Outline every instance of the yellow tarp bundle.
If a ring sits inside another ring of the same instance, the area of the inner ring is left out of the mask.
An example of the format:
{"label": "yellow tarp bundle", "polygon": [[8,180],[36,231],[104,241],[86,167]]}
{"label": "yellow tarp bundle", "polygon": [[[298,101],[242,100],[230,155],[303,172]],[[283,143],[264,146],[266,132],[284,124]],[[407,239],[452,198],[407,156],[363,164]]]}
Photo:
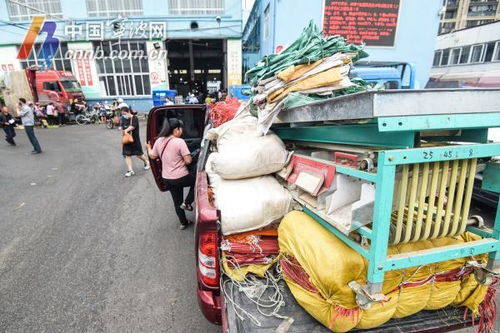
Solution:
{"label": "yellow tarp bundle", "polygon": [[222,254],[222,263],[224,271],[231,279],[240,282],[244,281],[247,274],[252,273],[259,277],[263,278],[268,270],[277,262],[278,258],[276,257],[271,263],[267,264],[255,264],[247,265],[237,268],[231,268],[229,265],[225,254]]}
{"label": "yellow tarp bundle", "polygon": [[[306,289],[284,273],[284,278],[297,301],[302,307],[325,326],[336,332],[344,332],[355,328],[366,329],[380,326],[392,318],[402,318],[426,309],[438,309],[450,305],[467,307],[477,316],[479,305],[485,297],[488,287],[478,284],[472,274],[463,275],[459,278],[453,278],[454,274],[460,275],[468,258],[463,258],[434,264],[386,272],[382,290],[388,298],[387,302],[375,304],[368,310],[363,310],[358,307],[355,300],[355,294],[347,284],[354,280],[365,286],[368,266],[365,259],[307,215],[298,211],[293,211],[284,217],[278,230],[281,260],[294,259],[307,274],[309,281],[315,288],[317,292]],[[472,235],[468,234],[461,237],[448,238],[391,246],[388,250],[389,254],[402,253],[469,241]]]}
{"label": "yellow tarp bundle", "polygon": [[278,73],[277,77],[281,80],[287,83],[291,81],[296,80],[309,71],[315,68],[319,65],[325,60],[321,59],[311,64],[307,64],[293,65],[282,71],[282,72]]}
{"label": "yellow tarp bundle", "polygon": [[286,97],[289,93],[299,91],[311,89],[325,86],[329,86],[339,82],[345,77],[342,74],[342,66],[337,66],[324,71],[306,78],[290,85],[280,89],[272,93],[268,97],[268,102],[274,102],[279,101]]}

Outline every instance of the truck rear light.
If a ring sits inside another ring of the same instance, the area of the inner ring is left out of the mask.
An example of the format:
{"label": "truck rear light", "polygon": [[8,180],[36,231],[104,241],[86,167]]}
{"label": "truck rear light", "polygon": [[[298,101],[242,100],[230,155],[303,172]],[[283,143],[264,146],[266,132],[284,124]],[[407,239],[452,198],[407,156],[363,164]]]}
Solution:
{"label": "truck rear light", "polygon": [[198,250],[198,266],[200,274],[202,281],[206,286],[211,287],[217,287],[219,283],[218,278],[218,265],[217,254],[218,256],[217,241],[218,236],[217,232],[204,232],[199,235]]}
{"label": "truck rear light", "polygon": [[216,262],[215,257],[209,256],[206,255],[199,250],[198,253],[199,262],[204,266],[208,268],[215,268],[216,264]]}

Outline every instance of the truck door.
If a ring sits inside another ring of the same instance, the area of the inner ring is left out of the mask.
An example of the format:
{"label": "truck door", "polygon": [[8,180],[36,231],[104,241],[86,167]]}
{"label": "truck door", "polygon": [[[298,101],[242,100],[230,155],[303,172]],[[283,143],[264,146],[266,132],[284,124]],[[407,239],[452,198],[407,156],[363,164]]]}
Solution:
{"label": "truck door", "polygon": [[59,84],[59,82],[55,81],[46,81],[42,83],[42,91],[38,93],[40,102],[42,105],[47,104],[51,101],[54,102],[61,101],[62,90]]}
{"label": "truck door", "polygon": [[[190,151],[193,152],[201,147],[201,143],[203,135],[206,119],[206,105],[168,105],[166,106],[161,106],[151,109],[148,116],[146,140],[153,146],[157,136],[162,128],[163,124],[166,119],[175,118],[182,120],[184,124],[183,133],[182,137],[185,141]],[[162,169],[160,160],[151,160],[151,169],[157,185],[160,191],[168,191],[168,187],[163,183],[161,175]]]}

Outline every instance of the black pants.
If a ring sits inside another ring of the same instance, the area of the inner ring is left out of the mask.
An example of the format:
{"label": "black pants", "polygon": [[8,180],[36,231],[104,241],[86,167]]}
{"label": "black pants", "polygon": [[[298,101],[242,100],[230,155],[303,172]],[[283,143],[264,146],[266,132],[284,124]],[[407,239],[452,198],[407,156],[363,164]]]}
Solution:
{"label": "black pants", "polygon": [[55,125],[57,124],[57,120],[56,116],[52,115],[48,115],[48,121],[49,125]]}
{"label": "black pants", "polygon": [[65,113],[58,112],[60,113],[58,113],[59,121],[59,125],[65,125],[66,123],[66,118]]}
{"label": "black pants", "polygon": [[6,134],[5,139],[9,144],[14,145],[15,145],[14,136],[15,138],[16,134],[14,127],[10,126],[7,126],[3,128],[3,129],[5,133]]}
{"label": "black pants", "polygon": [[[183,202],[186,204],[191,205],[194,200],[194,192],[195,178],[194,174],[189,174],[177,179],[164,179],[164,181],[167,185],[171,194],[173,201],[174,201],[175,211],[182,225],[189,224],[185,214],[185,211],[182,209],[180,207]],[[185,200],[183,200],[183,193],[184,187],[189,187],[189,191],[187,196]]]}
{"label": "black pants", "polygon": [[32,145],[33,145],[34,151],[39,152],[41,152],[41,148],[39,143],[35,135],[34,130],[34,126],[24,126],[25,128],[26,133]]}

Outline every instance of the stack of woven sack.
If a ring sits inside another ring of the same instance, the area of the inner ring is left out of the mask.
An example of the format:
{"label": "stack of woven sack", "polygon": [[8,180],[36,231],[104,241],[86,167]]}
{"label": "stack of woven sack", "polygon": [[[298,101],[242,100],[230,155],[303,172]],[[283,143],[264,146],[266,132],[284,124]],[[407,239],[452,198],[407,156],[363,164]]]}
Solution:
{"label": "stack of woven sack", "polygon": [[265,134],[269,129],[276,115],[286,106],[292,104],[296,105],[298,100],[310,101],[319,96],[332,97],[343,94],[366,90],[368,86],[361,80],[351,80],[348,76],[351,65],[354,61],[367,56],[362,45],[347,44],[341,36],[331,36],[324,39],[319,28],[311,22],[298,39],[281,53],[266,56],[254,67],[246,73],[246,78],[253,87],[254,95],[252,99],[253,104],[257,106],[257,115],[259,119],[259,132]]}
{"label": "stack of woven sack", "polygon": [[[261,137],[256,131],[257,119],[251,115],[243,114],[230,121],[208,131],[205,138],[211,141],[215,151],[210,154],[206,163],[206,171],[208,175],[215,205],[220,212],[221,228],[224,239],[224,252],[223,264],[226,270],[238,270],[245,266],[257,264],[267,266],[274,261],[278,252],[276,232],[265,229],[263,234],[262,229],[280,221],[283,216],[291,210],[292,204],[292,198],[290,194],[276,179],[272,174],[282,169],[287,162],[289,154],[286,149],[284,143],[273,132]],[[257,255],[265,246],[269,249],[268,253]],[[237,273],[231,276],[242,276]],[[245,272],[244,276],[249,269],[240,272]],[[274,232],[274,236],[268,234]]]}
{"label": "stack of woven sack", "polygon": [[[492,286],[482,285],[476,281],[473,268],[466,264],[470,260],[486,261],[485,255],[440,262],[433,264],[386,272],[381,292],[386,296],[386,301],[373,304],[368,310],[358,307],[355,294],[348,284],[353,281],[365,286],[367,273],[367,262],[364,258],[306,214],[297,210],[286,215],[279,225],[280,262],[284,278],[292,293],[300,305],[315,318],[334,332],[344,332],[354,329],[368,329],[380,326],[392,318],[403,318],[424,310],[437,310],[448,306],[465,307],[475,316],[481,316],[480,327],[491,328],[494,312],[494,290]],[[459,244],[476,239],[474,235],[466,233],[461,236],[423,241],[392,246],[388,248],[388,254],[397,254],[455,244]]]}

